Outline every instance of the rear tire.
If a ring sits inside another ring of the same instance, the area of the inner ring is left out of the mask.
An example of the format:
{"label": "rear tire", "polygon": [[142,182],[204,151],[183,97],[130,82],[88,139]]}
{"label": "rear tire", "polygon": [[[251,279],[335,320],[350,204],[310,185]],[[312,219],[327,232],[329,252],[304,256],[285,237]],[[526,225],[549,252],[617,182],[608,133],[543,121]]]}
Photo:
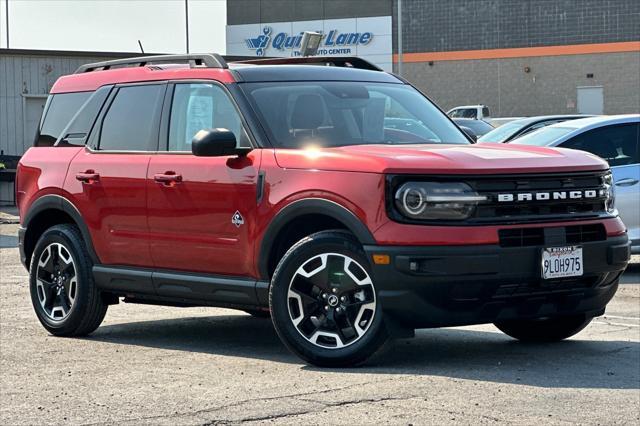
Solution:
{"label": "rear tire", "polygon": [[381,309],[371,275],[371,270],[365,254],[357,241],[351,234],[340,231],[323,231],[302,239],[287,251],[275,270],[270,287],[270,305],[272,320],[277,333],[285,345],[294,353],[309,363],[319,366],[344,367],[356,365],[365,361],[383,345],[387,338],[387,333],[383,323]]}
{"label": "rear tire", "polygon": [[526,320],[513,320],[498,322],[493,324],[504,333],[516,339],[527,342],[554,342],[566,339],[580,332],[592,321],[592,317],[588,317],[582,313],[578,315]]}
{"label": "rear tire", "polygon": [[96,330],[105,317],[108,305],[104,301],[93,279],[92,269],[93,265],[79,230],[75,225],[61,224],[47,229],[38,240],[31,258],[30,267],[30,290],[33,307],[39,320],[45,329],[55,336],[84,336]]}

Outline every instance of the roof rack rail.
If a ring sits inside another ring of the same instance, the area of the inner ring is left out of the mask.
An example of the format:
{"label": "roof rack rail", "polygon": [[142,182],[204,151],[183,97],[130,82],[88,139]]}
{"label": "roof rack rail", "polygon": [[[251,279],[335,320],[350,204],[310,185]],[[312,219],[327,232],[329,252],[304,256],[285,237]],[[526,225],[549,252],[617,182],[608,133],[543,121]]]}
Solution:
{"label": "roof rack rail", "polygon": [[249,61],[259,59],[275,59],[278,57],[266,56],[260,57],[258,58],[254,55],[222,55],[222,58],[228,63],[232,62],[236,62]]}
{"label": "roof rack rail", "polygon": [[81,65],[75,72],[75,74],[90,72],[98,70],[107,70],[113,67],[124,66],[133,66],[142,67],[152,63],[163,63],[188,62],[193,67],[220,68],[228,68],[227,62],[218,54],[178,54],[174,55],[167,55],[145,56],[99,62]]}
{"label": "roof rack rail", "polygon": [[236,61],[238,63],[261,65],[278,65],[297,64],[318,65],[342,67],[354,68],[378,71],[383,71],[380,67],[362,58],[353,56],[336,57],[320,56],[306,56],[304,57],[289,57],[262,59],[256,59]]}

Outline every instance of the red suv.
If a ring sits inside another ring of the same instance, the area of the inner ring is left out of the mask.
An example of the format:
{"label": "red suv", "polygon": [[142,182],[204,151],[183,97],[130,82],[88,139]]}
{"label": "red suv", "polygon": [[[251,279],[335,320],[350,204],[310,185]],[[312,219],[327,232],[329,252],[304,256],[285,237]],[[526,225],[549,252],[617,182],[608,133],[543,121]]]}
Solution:
{"label": "red suv", "polygon": [[257,316],[271,316],[276,332],[290,349],[305,360],[318,365],[341,366],[363,362],[391,336],[410,337],[416,328],[492,323],[507,334],[521,340],[560,340],[576,334],[603,311],[614,294],[630,254],[625,227],[614,210],[614,195],[607,163],[596,157],[579,151],[508,145],[476,145],[434,104],[407,82],[357,58],[306,58],[249,60],[229,63],[218,54],[133,58],[87,65],[54,83],[33,147],[21,159],[17,174],[17,198],[21,216],[20,243],[22,261],[29,270],[32,302],[40,322],[53,335],[74,336],[89,334],[99,326],[110,304],[123,302],[184,306],[216,306],[245,310]]}

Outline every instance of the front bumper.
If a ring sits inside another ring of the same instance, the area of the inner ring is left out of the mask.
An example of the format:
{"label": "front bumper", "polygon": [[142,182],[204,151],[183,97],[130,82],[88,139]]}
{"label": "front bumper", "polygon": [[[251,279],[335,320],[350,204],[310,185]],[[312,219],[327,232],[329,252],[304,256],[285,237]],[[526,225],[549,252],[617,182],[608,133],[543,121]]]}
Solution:
{"label": "front bumper", "polygon": [[618,279],[626,267],[630,256],[630,244],[626,234],[601,241],[582,243],[583,251],[584,276],[543,281],[541,277],[541,251],[546,245],[507,248],[496,245],[458,246],[364,246],[369,260],[375,255],[385,254],[390,257],[389,265],[377,265],[372,261],[373,277],[384,313],[403,327],[414,328],[453,326],[495,322],[499,320],[585,313],[592,316],[600,315],[617,290]]}

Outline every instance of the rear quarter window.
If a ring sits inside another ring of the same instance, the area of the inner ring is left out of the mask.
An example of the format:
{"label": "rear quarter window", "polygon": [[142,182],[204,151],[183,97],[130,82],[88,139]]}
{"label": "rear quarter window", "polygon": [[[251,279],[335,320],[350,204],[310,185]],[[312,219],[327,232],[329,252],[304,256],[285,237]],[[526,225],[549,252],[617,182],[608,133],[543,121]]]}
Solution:
{"label": "rear quarter window", "polygon": [[81,107],[68,124],[60,135],[60,139],[56,146],[84,146],[90,131],[113,86],[103,86],[95,91]]}
{"label": "rear quarter window", "polygon": [[50,95],[47,108],[43,114],[43,118],[34,143],[35,146],[53,146],[54,144],[70,121],[80,109],[93,92],[76,92],[74,93],[66,93]]}

